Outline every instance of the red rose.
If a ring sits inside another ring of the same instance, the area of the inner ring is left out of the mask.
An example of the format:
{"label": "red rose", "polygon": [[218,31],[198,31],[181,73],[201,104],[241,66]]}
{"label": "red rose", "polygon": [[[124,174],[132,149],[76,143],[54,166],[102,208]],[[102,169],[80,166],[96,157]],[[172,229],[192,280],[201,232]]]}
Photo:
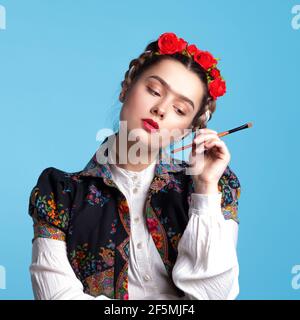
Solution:
{"label": "red rose", "polygon": [[187,43],[182,39],[180,38],[179,40],[178,37],[173,33],[165,33],[161,35],[158,40],[158,44],[160,51],[161,54],[173,54],[181,51],[186,47]]}
{"label": "red rose", "polygon": [[195,53],[194,58],[194,60],[199,64],[206,70],[210,68],[214,65],[217,64],[217,60],[212,56],[212,54],[207,51],[203,51],[199,50]]}
{"label": "red rose", "polygon": [[194,45],[189,45],[187,48],[188,53],[192,55],[194,55],[198,50],[198,48],[193,44]]}
{"label": "red rose", "polygon": [[187,43],[184,39],[180,38],[178,42],[178,51],[180,52],[184,50],[185,48],[186,50]]}
{"label": "red rose", "polygon": [[225,81],[220,78],[217,78],[209,83],[209,92],[211,96],[215,99],[220,96],[224,95],[226,91],[226,85]]}
{"label": "red rose", "polygon": [[220,77],[220,73],[219,69],[215,68],[214,68],[210,71],[210,75],[215,79]]}

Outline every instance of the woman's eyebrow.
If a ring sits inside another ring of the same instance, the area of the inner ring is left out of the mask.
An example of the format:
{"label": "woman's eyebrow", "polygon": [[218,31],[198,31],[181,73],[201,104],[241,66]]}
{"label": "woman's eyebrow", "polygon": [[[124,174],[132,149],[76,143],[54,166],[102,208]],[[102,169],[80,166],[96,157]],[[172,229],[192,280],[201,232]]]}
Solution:
{"label": "woman's eyebrow", "polygon": [[172,91],[179,97],[183,100],[184,100],[189,103],[192,107],[194,110],[194,105],[193,101],[183,95],[177,93],[173,91],[169,84],[163,79],[160,77],[156,75],[152,75],[146,78],[153,78],[159,81],[160,83],[171,91]]}

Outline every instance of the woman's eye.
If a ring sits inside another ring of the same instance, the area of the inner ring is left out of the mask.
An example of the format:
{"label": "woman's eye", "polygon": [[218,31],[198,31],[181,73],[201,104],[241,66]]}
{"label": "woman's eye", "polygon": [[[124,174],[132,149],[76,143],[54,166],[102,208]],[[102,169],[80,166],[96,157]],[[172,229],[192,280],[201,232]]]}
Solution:
{"label": "woman's eye", "polygon": [[175,107],[177,111],[180,115],[185,115],[185,113],[180,109],[176,107]]}
{"label": "woman's eye", "polygon": [[[149,87],[147,87],[147,89],[152,95],[156,96],[160,96],[160,94],[154,90]],[[176,107],[177,106],[174,106],[178,114],[182,115],[183,117],[185,114],[181,109]]]}
{"label": "woman's eye", "polygon": [[149,87],[147,87],[148,90],[152,95],[156,96],[160,96],[159,93],[153,90]]}

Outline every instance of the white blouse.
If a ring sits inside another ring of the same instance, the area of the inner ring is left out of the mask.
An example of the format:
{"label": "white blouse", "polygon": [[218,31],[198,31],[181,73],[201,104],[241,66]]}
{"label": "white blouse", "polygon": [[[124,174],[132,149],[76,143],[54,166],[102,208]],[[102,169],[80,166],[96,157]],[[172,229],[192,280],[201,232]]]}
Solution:
{"label": "white blouse", "polygon": [[[238,234],[238,225],[233,219],[225,220],[221,208],[221,193],[211,194],[192,194],[189,212],[189,221],[183,234],[178,243],[178,255],[172,273],[172,277],[176,286],[185,292],[185,296],[181,298],[177,296],[174,286],[170,280],[162,260],[145,223],[143,215],[143,208],[147,193],[154,175],[155,161],[150,166],[139,172],[130,171],[111,164],[113,179],[125,196],[129,204],[131,225],[130,252],[128,271],[128,291],[130,300],[178,300],[235,299],[239,293],[239,267],[236,250]],[[38,238],[33,241],[32,254],[32,262],[30,266],[30,271],[34,296],[38,300],[74,299],[81,300],[113,300],[104,295],[94,297],[83,292],[83,286],[81,282],[76,276],[67,258],[66,243],[62,241],[45,238]]]}

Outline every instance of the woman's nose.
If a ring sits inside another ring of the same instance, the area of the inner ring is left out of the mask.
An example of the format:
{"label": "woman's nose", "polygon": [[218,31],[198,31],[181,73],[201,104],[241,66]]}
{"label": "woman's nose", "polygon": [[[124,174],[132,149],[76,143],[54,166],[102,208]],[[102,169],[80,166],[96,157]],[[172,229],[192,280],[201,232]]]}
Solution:
{"label": "woman's nose", "polygon": [[161,117],[159,118],[163,118],[165,114],[165,110],[162,107],[156,106],[152,108],[151,109],[151,113],[155,115]]}

